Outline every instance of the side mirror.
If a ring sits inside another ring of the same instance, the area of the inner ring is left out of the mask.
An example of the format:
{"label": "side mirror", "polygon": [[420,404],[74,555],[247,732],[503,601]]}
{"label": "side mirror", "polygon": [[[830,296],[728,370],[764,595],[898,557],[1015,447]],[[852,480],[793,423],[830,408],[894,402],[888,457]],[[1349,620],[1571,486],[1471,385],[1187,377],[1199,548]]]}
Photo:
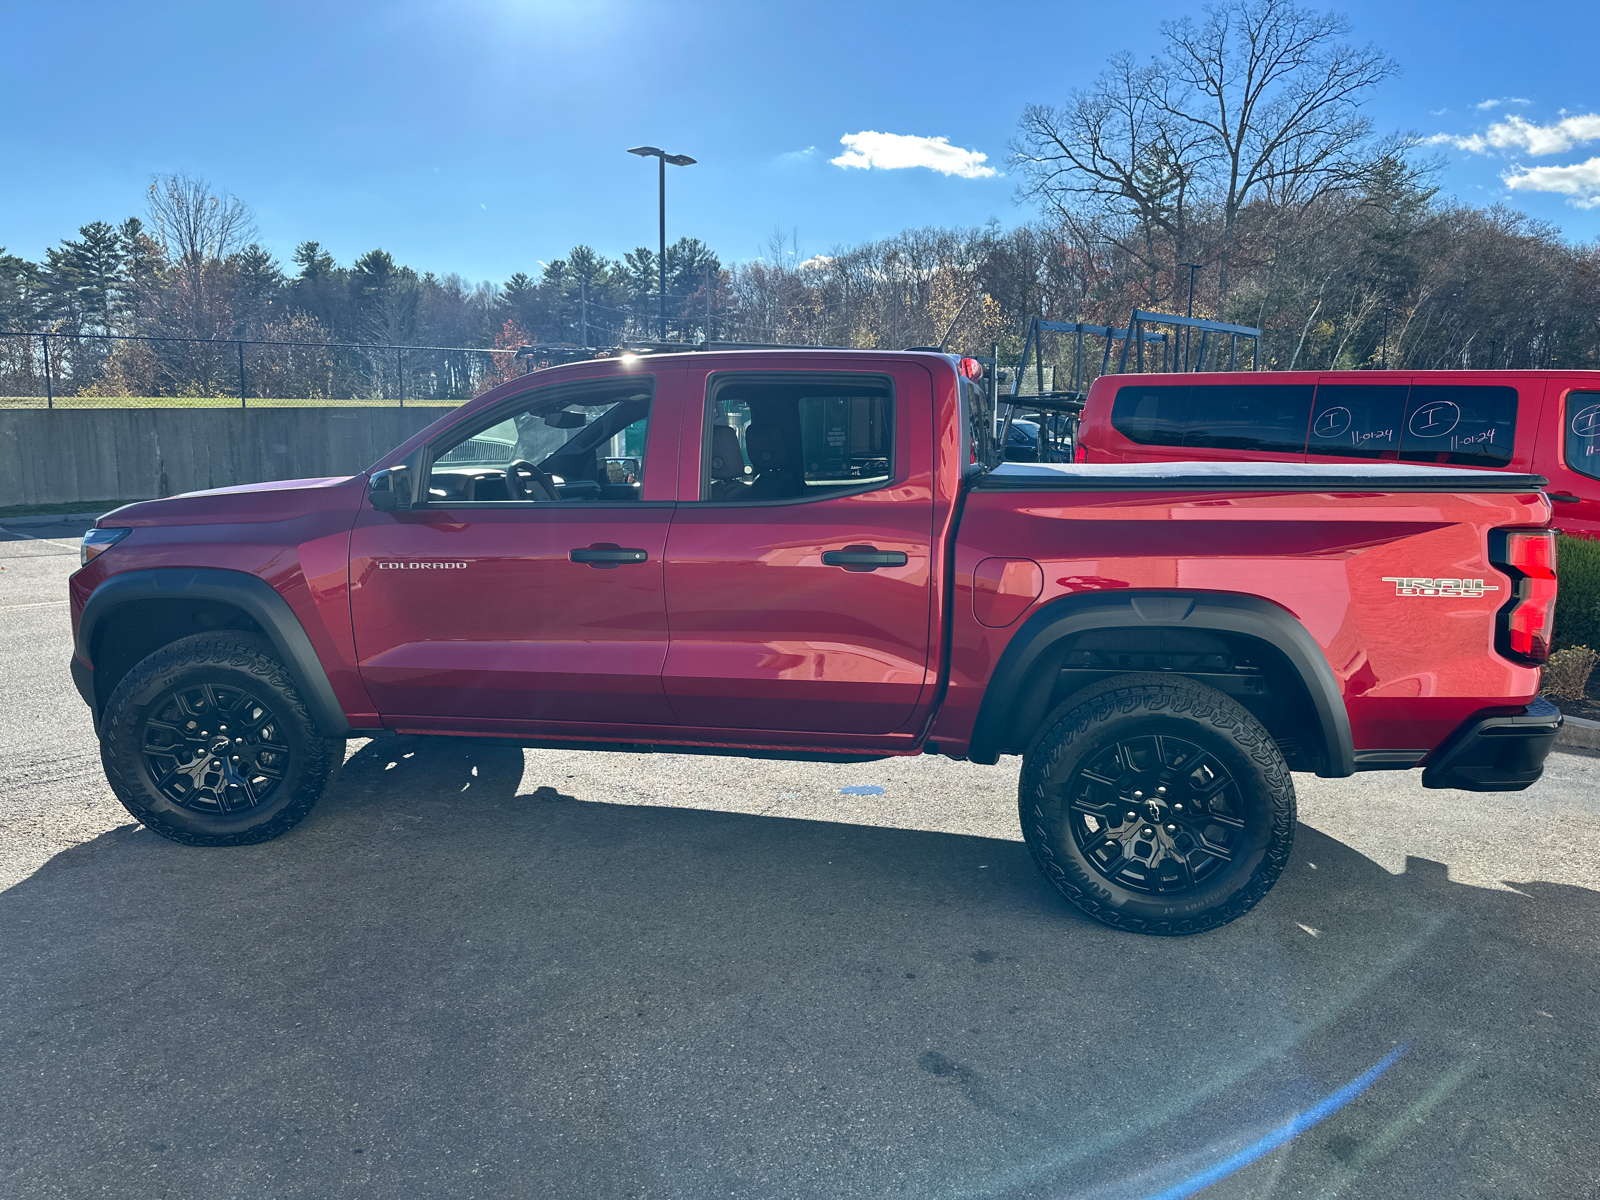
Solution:
{"label": "side mirror", "polygon": [[412,491],[409,466],[399,465],[374,472],[369,480],[368,497],[373,507],[379,511],[390,512],[408,509],[412,506]]}

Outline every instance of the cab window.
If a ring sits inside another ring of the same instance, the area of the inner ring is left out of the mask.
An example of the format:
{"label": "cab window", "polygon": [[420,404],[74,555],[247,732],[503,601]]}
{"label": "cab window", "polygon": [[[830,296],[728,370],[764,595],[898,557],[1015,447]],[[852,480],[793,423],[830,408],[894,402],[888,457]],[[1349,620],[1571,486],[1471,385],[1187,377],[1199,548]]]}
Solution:
{"label": "cab window", "polygon": [[1248,384],[1212,385],[1136,385],[1120,388],[1113,403],[1112,426],[1130,440],[1143,445],[1297,454],[1304,450],[1314,388],[1308,385]]}
{"label": "cab window", "polygon": [[1405,421],[1400,434],[1400,460],[1469,466],[1497,467],[1506,465],[1511,460],[1518,401],[1516,389],[1508,386],[1466,385],[1413,385],[1410,390]]}
{"label": "cab window", "polygon": [[892,476],[893,389],[887,378],[767,375],[757,378],[715,377],[709,390],[701,499],[710,502],[806,501],[886,484]]}
{"label": "cab window", "polygon": [[1307,448],[1310,455],[1352,458],[1379,458],[1399,449],[1410,387],[1406,384],[1322,384],[1317,389]]}
{"label": "cab window", "polygon": [[1120,387],[1113,401],[1111,424],[1120,433],[1137,444],[1174,447],[1183,445],[1190,389],[1188,385],[1139,386]]}
{"label": "cab window", "polygon": [[426,493],[427,503],[446,506],[519,503],[629,503],[638,501],[644,477],[650,402],[650,380],[631,377],[625,381],[589,386],[543,388],[528,397],[524,405],[500,410],[491,422],[448,437],[434,452]]}
{"label": "cab window", "polygon": [[1194,385],[1190,390],[1183,444],[1187,447],[1298,454],[1304,451],[1314,388],[1310,385],[1247,384],[1243,385]]}
{"label": "cab window", "polygon": [[1567,468],[1592,477],[1600,478],[1600,392],[1585,392],[1573,391],[1568,394],[1565,409],[1564,432],[1564,458]]}

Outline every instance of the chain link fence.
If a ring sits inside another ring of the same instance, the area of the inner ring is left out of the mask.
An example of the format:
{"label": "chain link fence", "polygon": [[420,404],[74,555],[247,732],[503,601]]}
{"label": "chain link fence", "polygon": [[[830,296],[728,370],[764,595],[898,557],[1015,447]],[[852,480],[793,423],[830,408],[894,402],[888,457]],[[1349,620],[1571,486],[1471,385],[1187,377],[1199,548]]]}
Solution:
{"label": "chain link fence", "polygon": [[555,363],[593,356],[597,351],[564,346],[536,346],[510,349],[97,334],[0,332],[0,408],[255,407],[350,406],[393,407],[453,407],[505,381]]}

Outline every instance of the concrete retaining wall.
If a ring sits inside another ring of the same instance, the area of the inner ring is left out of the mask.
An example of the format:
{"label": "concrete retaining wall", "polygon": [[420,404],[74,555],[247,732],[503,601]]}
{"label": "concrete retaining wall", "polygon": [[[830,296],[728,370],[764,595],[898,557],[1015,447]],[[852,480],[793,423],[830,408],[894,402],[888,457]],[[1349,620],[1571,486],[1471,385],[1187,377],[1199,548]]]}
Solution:
{"label": "concrete retaining wall", "polygon": [[354,474],[450,410],[337,407],[302,408],[214,409],[153,408],[41,410],[0,410],[0,507],[153,498],[181,492],[273,480]]}

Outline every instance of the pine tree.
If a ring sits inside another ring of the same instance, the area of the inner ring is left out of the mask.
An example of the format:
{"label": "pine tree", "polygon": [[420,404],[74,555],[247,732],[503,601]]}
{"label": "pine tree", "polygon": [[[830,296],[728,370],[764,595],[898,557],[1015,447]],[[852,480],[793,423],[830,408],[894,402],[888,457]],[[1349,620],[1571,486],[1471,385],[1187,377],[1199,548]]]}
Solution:
{"label": "pine tree", "polygon": [[234,315],[240,336],[260,338],[266,325],[277,317],[282,307],[287,281],[276,260],[259,243],[252,243],[233,257],[233,265],[238,275],[234,299]]}

